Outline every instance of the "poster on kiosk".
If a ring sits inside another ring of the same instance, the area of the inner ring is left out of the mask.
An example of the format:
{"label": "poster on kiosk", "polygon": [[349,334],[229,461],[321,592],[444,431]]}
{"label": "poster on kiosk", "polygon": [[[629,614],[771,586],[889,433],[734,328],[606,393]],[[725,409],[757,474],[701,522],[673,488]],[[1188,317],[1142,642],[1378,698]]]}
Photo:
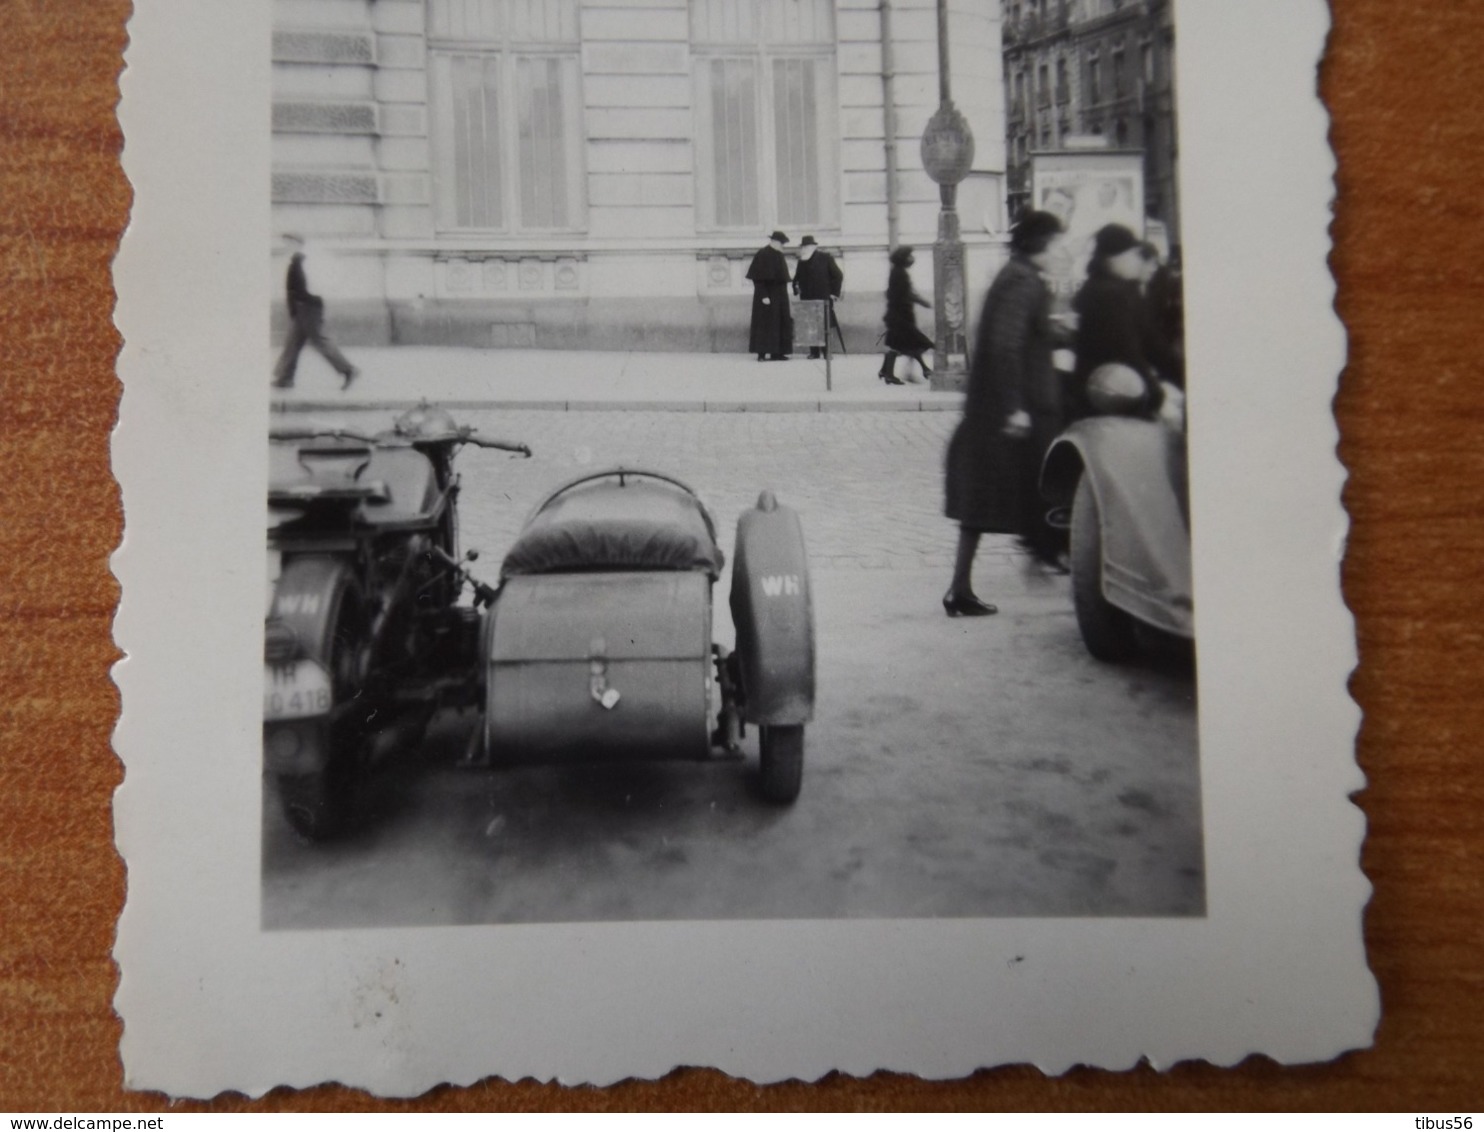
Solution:
{"label": "poster on kiosk", "polygon": [[1149,238],[1146,229],[1142,151],[1087,148],[1032,153],[1032,207],[1060,216],[1068,234],[1061,242],[1048,274],[1057,309],[1065,311],[1085,278],[1097,231],[1106,224],[1117,223],[1128,227],[1141,239]]}

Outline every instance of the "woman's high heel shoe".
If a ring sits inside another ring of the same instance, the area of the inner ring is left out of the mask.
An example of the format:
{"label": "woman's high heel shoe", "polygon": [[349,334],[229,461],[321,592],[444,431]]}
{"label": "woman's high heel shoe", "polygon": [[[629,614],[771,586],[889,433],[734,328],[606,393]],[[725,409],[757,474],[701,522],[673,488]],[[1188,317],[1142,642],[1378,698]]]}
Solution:
{"label": "woman's high heel shoe", "polygon": [[949,617],[966,616],[986,616],[995,614],[999,611],[996,606],[982,601],[972,594],[956,595],[951,589],[942,599],[944,610]]}

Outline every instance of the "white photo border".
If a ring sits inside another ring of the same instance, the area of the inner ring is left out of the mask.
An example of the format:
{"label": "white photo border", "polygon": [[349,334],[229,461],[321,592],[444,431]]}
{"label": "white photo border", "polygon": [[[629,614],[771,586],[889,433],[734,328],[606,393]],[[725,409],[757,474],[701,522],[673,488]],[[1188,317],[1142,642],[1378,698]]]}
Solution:
{"label": "white photo border", "polygon": [[1180,148],[1187,306],[1192,517],[1198,618],[1199,722],[1207,912],[1203,919],[1012,919],[611,923],[301,932],[260,930],[262,531],[269,230],[269,1],[138,0],[130,26],[120,114],[135,207],[115,266],[124,394],[112,451],[127,523],[113,566],[124,590],[116,623],[123,711],[114,742],[127,771],[115,800],[117,844],[128,865],[128,895],[116,942],[125,1085],[192,1096],[338,1081],[393,1096],[497,1076],[601,1084],[700,1064],[760,1082],[887,1069],[949,1079],[992,1065],[1027,1061],[1055,1074],[1080,1063],[1113,1069],[1199,1058],[1228,1066],[1255,1052],[1286,1062],[1317,1062],[1371,1042],[1380,998],[1363,949],[1362,914],[1371,889],[1358,864],[1365,817],[1348,797],[1365,785],[1353,756],[1360,713],[1345,689],[1357,655],[1338,573],[1348,527],[1331,404],[1346,351],[1327,262],[1334,168],[1316,76],[1330,20],[1324,0],[1177,0]]}

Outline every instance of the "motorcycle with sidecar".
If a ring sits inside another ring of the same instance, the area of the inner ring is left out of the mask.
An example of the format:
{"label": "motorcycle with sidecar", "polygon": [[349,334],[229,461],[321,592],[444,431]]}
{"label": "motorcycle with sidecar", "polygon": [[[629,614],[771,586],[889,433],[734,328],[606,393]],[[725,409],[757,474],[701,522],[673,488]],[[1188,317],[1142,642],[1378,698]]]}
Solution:
{"label": "motorcycle with sidecar", "polygon": [[1111,364],[1095,369],[1088,379],[1085,399],[1093,414],[1073,423],[1052,445],[1041,468],[1042,496],[1070,530],[1070,564],[1074,612],[1084,644],[1094,658],[1112,663],[1134,659],[1159,636],[1193,640],[1194,632],[1188,481],[1182,394],[1166,386],[1162,410],[1151,413],[1145,380],[1127,366]]}
{"label": "motorcycle with sidecar", "polygon": [[815,651],[808,565],[799,517],[766,491],[738,521],[730,601],[737,645],[731,652],[712,642],[713,589],[725,565],[713,518],[692,489],[664,472],[622,469],[593,473],[558,487],[531,513],[492,586],[475,579],[457,545],[457,451],[466,444],[530,455],[523,445],[484,440],[437,407],[424,405],[399,417],[390,431],[369,436],[339,429],[279,429],[270,436],[269,533],[270,592],[265,631],[264,758],[290,825],[304,837],[323,840],[346,829],[358,790],[380,757],[417,743],[437,709],[471,707],[481,713],[464,763],[490,767],[537,761],[710,758],[715,750],[738,751],[748,722],[759,729],[760,792],[771,802],[792,803],[801,790],[805,727],[813,713]]}

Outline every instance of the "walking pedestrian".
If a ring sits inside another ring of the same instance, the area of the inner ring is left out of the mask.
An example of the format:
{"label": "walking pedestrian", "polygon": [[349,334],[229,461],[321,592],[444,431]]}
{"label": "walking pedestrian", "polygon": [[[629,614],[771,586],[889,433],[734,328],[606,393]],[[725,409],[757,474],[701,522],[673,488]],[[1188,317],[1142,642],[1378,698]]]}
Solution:
{"label": "walking pedestrian", "polygon": [[[827,316],[825,335],[827,340],[832,330],[839,332],[832,301],[840,297],[843,287],[843,272],[832,255],[818,246],[814,235],[804,235],[800,245],[798,266],[795,271],[794,293],[803,300],[825,300]],[[822,347],[810,347],[809,358],[818,358],[824,355]]]}
{"label": "walking pedestrian", "polygon": [[1078,318],[1074,347],[1076,358],[1072,379],[1071,414],[1079,418],[1090,413],[1085,394],[1087,378],[1099,367],[1113,362],[1134,369],[1146,386],[1142,410],[1153,415],[1164,397],[1156,373],[1155,359],[1163,360],[1164,348],[1154,335],[1141,286],[1147,267],[1140,241],[1128,227],[1111,223],[1096,232],[1094,252],[1087,269],[1087,278],[1072,302]]}
{"label": "walking pedestrian", "polygon": [[792,350],[793,327],[789,306],[790,272],[781,248],[789,242],[786,234],[776,230],[770,235],[768,244],[756,253],[745,277],[753,282],[754,290],[751,315],[749,349],[756,354],[758,361],[787,359]]}
{"label": "walking pedestrian", "polygon": [[304,239],[298,235],[288,234],[285,239],[292,251],[286,278],[287,305],[290,323],[284,347],[274,371],[275,379],[271,384],[278,389],[293,387],[299,355],[304,345],[309,344],[324,357],[342,377],[342,390],[347,389],[359,375],[359,370],[349,362],[323,331],[324,303],[322,298],[309,290]]}
{"label": "walking pedestrian", "polygon": [[923,359],[924,352],[933,348],[933,341],[917,328],[915,308],[919,306],[927,308],[931,305],[914,290],[909,269],[915,262],[913,247],[904,245],[890,253],[891,267],[886,295],[885,330],[886,354],[878,377],[890,385],[900,385],[905,383],[894,375],[897,358],[904,355],[914,360],[921,369],[924,381],[932,373]]}
{"label": "walking pedestrian", "polygon": [[1011,232],[1011,257],[989,288],[978,324],[963,417],[949,445],[946,462],[946,516],[959,522],[960,530],[953,576],[942,603],[948,616],[986,616],[998,609],[975,595],[971,582],[972,566],[983,533],[1015,533],[1041,562],[1056,564],[1058,535],[1048,526],[1037,483],[1041,460],[1063,424],[1061,382],[1052,362],[1057,336],[1050,318],[1050,291],[1044,276],[1064,227],[1056,215],[1035,210],[1025,214]]}

